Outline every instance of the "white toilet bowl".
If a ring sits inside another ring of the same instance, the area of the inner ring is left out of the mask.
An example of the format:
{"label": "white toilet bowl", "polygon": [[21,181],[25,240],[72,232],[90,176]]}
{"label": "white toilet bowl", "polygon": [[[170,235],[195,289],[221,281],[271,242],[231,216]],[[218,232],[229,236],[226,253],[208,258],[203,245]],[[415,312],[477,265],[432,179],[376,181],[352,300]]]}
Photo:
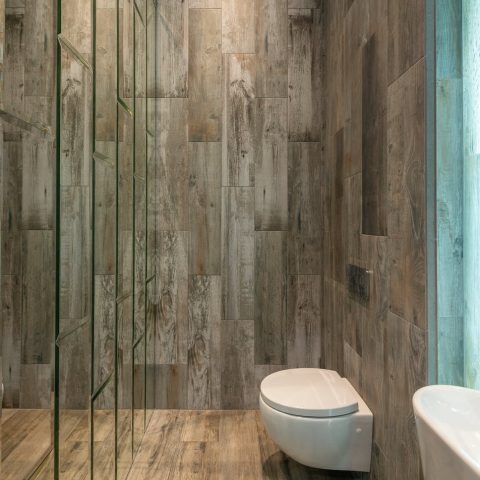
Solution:
{"label": "white toilet bowl", "polygon": [[318,369],[290,369],[271,374],[262,381],[260,391],[260,410],[267,432],[283,452],[298,462],[311,467],[334,470],[348,470],[362,472],[370,471],[373,424],[373,415],[363,400],[349,382],[334,371]]}

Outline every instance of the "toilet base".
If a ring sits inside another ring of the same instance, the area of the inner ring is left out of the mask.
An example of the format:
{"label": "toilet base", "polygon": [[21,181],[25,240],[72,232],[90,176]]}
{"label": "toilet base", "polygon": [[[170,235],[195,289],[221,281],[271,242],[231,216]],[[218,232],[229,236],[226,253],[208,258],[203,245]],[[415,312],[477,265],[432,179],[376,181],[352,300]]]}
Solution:
{"label": "toilet base", "polygon": [[284,453],[299,463],[310,467],[331,470],[370,472],[371,451],[373,428],[373,416],[371,412],[363,401],[359,402],[359,411],[355,413],[336,417],[322,418],[303,417],[283,413],[267,405],[260,396],[260,409],[265,428],[272,439]]}

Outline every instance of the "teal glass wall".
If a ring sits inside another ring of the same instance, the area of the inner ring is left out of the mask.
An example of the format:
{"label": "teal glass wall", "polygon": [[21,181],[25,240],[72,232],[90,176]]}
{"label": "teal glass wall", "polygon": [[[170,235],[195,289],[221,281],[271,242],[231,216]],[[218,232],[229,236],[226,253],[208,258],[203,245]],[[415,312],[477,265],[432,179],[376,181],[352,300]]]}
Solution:
{"label": "teal glass wall", "polygon": [[438,341],[437,358],[439,383],[464,385],[480,389],[480,156],[480,0],[436,0],[436,74],[437,180],[437,291]]}

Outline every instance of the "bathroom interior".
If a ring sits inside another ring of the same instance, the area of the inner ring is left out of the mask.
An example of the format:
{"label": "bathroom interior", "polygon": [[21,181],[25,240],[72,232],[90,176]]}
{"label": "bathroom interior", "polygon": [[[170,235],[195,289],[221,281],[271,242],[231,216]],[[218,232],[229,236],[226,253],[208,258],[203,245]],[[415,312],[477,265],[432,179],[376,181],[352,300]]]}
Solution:
{"label": "bathroom interior", "polygon": [[480,244],[480,0],[0,0],[0,382],[0,480],[308,480],[419,480],[480,479]]}

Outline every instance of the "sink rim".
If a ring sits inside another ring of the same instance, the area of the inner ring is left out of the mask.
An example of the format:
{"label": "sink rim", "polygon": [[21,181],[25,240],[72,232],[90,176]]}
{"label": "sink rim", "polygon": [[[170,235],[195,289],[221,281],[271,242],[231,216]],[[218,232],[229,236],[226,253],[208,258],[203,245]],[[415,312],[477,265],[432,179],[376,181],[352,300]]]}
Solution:
{"label": "sink rim", "polygon": [[436,416],[430,413],[426,409],[422,403],[422,399],[425,395],[436,391],[441,392],[459,392],[468,393],[468,395],[476,397],[480,400],[480,391],[465,387],[449,385],[430,385],[421,388],[415,392],[413,399],[413,403],[415,418],[420,418],[451,450],[462,461],[476,474],[480,476],[480,455],[477,461],[471,454],[467,453],[455,437],[449,436],[441,425]]}

